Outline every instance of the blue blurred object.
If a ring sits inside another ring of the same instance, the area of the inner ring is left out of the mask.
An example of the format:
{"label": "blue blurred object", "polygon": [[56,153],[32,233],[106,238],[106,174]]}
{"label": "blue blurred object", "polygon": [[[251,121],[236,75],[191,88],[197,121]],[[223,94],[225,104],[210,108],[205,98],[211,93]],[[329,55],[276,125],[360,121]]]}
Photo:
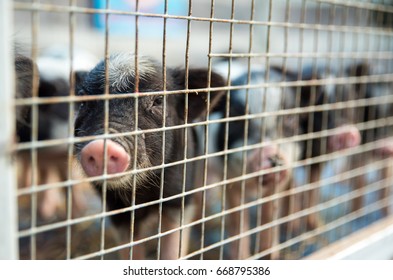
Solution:
{"label": "blue blurred object", "polygon": [[[138,25],[139,35],[143,37],[152,37],[161,38],[164,30],[164,22],[163,18],[155,16],[151,17],[143,16],[139,16],[138,21]],[[111,33],[134,36],[135,32],[135,16],[131,15],[109,14],[109,29]],[[138,12],[142,13],[158,15],[165,15],[165,0],[145,0],[139,2]],[[175,16],[184,16],[188,15],[188,1],[184,0],[180,0],[176,1],[168,1],[167,14]],[[110,1],[109,8],[111,10],[119,12],[136,12],[136,0],[119,0],[117,1]],[[179,19],[168,19],[166,27],[167,36],[178,36],[180,31],[186,31],[187,21]],[[93,24],[95,28],[103,32],[105,31],[106,14],[93,14]],[[93,0],[93,7],[96,9],[106,9],[106,0]]]}

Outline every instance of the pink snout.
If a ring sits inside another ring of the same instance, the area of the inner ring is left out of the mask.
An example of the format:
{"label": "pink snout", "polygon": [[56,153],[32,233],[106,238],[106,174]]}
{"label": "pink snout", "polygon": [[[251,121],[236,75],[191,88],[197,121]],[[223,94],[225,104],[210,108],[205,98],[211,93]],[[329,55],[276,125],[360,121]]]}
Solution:
{"label": "pink snout", "polygon": [[382,139],[384,140],[380,140],[380,143],[384,144],[379,148],[378,147],[375,151],[376,154],[385,158],[392,157],[393,157],[393,144],[392,140],[386,139]]}
{"label": "pink snout", "polygon": [[[90,177],[102,175],[104,172],[104,140],[96,140],[91,142],[84,147],[81,152],[81,164],[86,174]],[[107,174],[113,174],[120,173],[125,171],[129,165],[130,161],[130,157],[122,146],[110,140],[106,140],[107,156]]]}
{"label": "pink snout", "polygon": [[272,168],[278,165],[282,165],[282,156],[279,151],[279,149],[277,145],[272,143],[268,143],[264,148],[255,150],[249,155],[247,160],[248,164],[249,172],[255,172],[260,170]]}
{"label": "pink snout", "polygon": [[[286,156],[280,152],[278,145],[270,143],[261,149],[256,149],[248,156],[247,161],[248,172],[256,172],[260,170],[264,170],[287,164],[288,160]],[[288,170],[283,170],[279,172],[266,173],[263,177],[263,187],[270,187],[282,182],[289,178],[289,174]]]}
{"label": "pink snout", "polygon": [[361,136],[359,131],[357,127],[353,125],[344,125],[339,128],[337,133],[329,137],[328,141],[329,149],[332,152],[338,151],[359,146],[361,142]]}

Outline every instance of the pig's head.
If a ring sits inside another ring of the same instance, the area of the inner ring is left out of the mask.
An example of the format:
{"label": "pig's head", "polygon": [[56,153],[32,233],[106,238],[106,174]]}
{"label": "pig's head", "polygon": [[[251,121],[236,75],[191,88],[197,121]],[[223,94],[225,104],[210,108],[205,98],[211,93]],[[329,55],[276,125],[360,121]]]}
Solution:
{"label": "pig's head", "polygon": [[[103,138],[87,142],[75,144],[75,151],[79,162],[86,175],[91,177],[102,175],[106,169],[107,174],[116,174],[129,171],[135,167],[138,169],[161,165],[163,158],[165,163],[176,161],[184,158],[184,129],[169,129],[174,126],[184,124],[187,115],[187,122],[191,122],[200,117],[209,110],[207,101],[208,95],[206,90],[196,90],[206,88],[210,79],[210,88],[226,86],[224,80],[218,75],[213,72],[210,77],[207,69],[190,69],[188,73],[188,93],[183,92],[175,94],[169,92],[186,89],[186,71],[182,69],[166,69],[166,86],[163,85],[163,70],[161,65],[152,59],[145,57],[138,57],[138,70],[136,74],[134,54],[123,53],[110,56],[107,66],[104,61],[100,63],[91,71],[78,76],[82,81],[78,87],[78,95],[103,95],[107,89],[104,81],[108,80],[108,90],[110,97],[108,101],[108,111],[103,99],[82,102],[79,107],[75,122],[75,136],[88,136],[103,135],[105,131],[105,115],[107,111],[108,134],[121,134],[105,140]],[[132,185],[131,176],[125,174],[108,181],[108,187],[127,187]],[[136,178],[137,185],[145,183],[157,175],[152,172],[139,172]],[[210,93],[210,108],[214,105],[224,92],[212,89]],[[194,147],[196,139],[188,139],[188,147]],[[170,128],[165,131],[165,139],[163,139],[163,131],[158,129],[163,128]],[[104,161],[104,146],[106,146],[106,160]],[[186,95],[188,95],[188,108],[186,108]],[[162,94],[163,89],[170,93]],[[137,76],[139,81],[136,89]],[[105,70],[109,76],[106,78]]]}

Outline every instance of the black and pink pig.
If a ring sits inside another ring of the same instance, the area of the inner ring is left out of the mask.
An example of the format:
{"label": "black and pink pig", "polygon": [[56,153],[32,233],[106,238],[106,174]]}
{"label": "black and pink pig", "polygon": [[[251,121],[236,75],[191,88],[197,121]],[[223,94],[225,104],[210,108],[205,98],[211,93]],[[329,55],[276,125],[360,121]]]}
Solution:
{"label": "black and pink pig", "polygon": [[[206,69],[190,69],[187,74],[185,69],[177,68],[166,68],[165,79],[162,65],[150,57],[138,56],[136,69],[136,55],[129,53],[118,53],[110,56],[107,62],[103,61],[88,73],[80,73],[79,97],[97,95],[97,100],[81,102],[75,121],[75,137],[98,136],[95,140],[75,144],[76,158],[87,177],[101,176],[105,174],[113,176],[107,179],[100,178],[93,183],[102,195],[109,211],[125,208],[115,215],[111,215],[112,221],[122,232],[123,242],[128,243],[132,234],[135,242],[147,234],[144,221],[151,217],[161,219],[149,230],[155,234],[163,233],[157,253],[161,259],[173,259],[186,255],[189,228],[179,229],[183,216],[185,225],[192,220],[192,196],[183,193],[201,186],[202,163],[191,159],[198,155],[199,143],[193,128],[180,126],[198,119],[213,107],[224,93],[220,88],[226,85],[223,78],[217,74]],[[146,258],[147,253],[144,244],[136,244],[132,249],[132,258]],[[106,85],[110,96],[106,109],[104,100],[100,99],[105,93]],[[105,139],[105,119],[107,119],[107,135]],[[102,191],[105,185],[106,192]]]}

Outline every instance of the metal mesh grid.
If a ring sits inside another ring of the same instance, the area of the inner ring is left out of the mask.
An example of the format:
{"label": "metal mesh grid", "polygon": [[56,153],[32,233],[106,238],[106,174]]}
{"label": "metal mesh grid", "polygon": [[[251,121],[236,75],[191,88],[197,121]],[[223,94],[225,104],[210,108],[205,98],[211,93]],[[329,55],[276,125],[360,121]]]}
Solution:
{"label": "metal mesh grid", "polygon": [[[391,188],[391,93],[393,88],[392,39],[392,1],[224,1],[169,1],[162,1],[159,12],[146,10],[141,0],[124,10],[113,8],[111,1],[102,1],[101,8],[92,8],[87,1],[14,1],[16,40],[22,37],[26,55],[38,64],[41,80],[33,79],[31,97],[15,99],[15,108],[30,107],[28,140],[15,143],[11,149],[18,174],[17,182],[19,258],[24,259],[106,259],[137,258],[145,251],[145,258],[159,259],[169,255],[187,259],[269,258],[294,259],[305,257],[389,215],[392,207]],[[114,95],[110,91],[110,70],[105,68],[103,94],[78,95],[75,89],[78,77],[70,73],[66,77],[66,94],[55,96],[41,95],[39,87],[43,80],[40,58],[45,48],[54,43],[63,43],[67,56],[62,66],[67,74],[78,70],[77,47],[83,46],[109,64],[111,54],[121,51],[134,53],[134,91]],[[131,138],[135,147],[149,135],[161,138],[161,151],[174,144],[168,137],[174,131],[182,131],[184,138],[176,150],[177,160],[169,160],[166,152],[155,151],[161,156],[154,166],[138,166],[139,149],[132,150],[130,168],[120,174],[108,172],[108,139]],[[115,132],[109,119],[113,100],[133,102],[135,128],[144,119],[138,100],[162,95],[162,112],[173,110],[170,97],[185,96],[184,108],[178,108],[183,119],[173,123],[163,116],[159,127]],[[76,168],[75,147],[99,139],[104,140],[103,175],[85,177],[81,167]],[[104,117],[102,131],[93,135],[75,136],[74,119],[82,102],[94,104],[103,101]],[[188,96],[197,90],[192,85],[190,70],[197,67],[206,69],[206,85],[198,87],[198,94],[207,94],[206,108],[210,108],[215,94],[225,92],[217,105],[197,119],[190,119],[189,114],[196,106]],[[152,56],[161,64],[161,88],[135,95],[143,86],[141,54]],[[141,203],[137,201],[138,175],[154,172],[159,179],[158,199]],[[129,176],[128,206],[117,209],[107,209],[107,196],[113,189],[110,183]],[[53,107],[55,114],[66,111],[62,137],[52,132],[59,124],[42,124],[44,120],[55,121],[55,117],[45,112]],[[181,67],[185,74],[184,89],[170,88],[172,67]],[[112,218],[130,212],[130,227],[125,230],[116,226]],[[356,130],[362,139],[358,145],[349,145],[343,127]],[[181,182],[181,192],[168,197],[163,190],[168,187],[165,180]],[[116,34],[114,16],[129,18],[128,28]],[[136,223],[136,212],[155,206],[153,216]],[[103,28],[94,32],[89,23],[90,17],[102,15]],[[200,152],[190,157],[189,150],[194,148],[189,131],[196,131]],[[165,245],[171,237],[178,235],[176,252],[168,253]],[[172,214],[166,205],[180,198],[180,211]],[[216,86],[211,72],[218,72],[226,80],[225,84]],[[187,177],[195,169],[198,183],[189,188]],[[348,147],[329,150],[329,141]],[[175,5],[185,5],[181,15],[172,10]],[[171,216],[177,226],[167,228],[167,216]],[[102,182],[102,186],[97,192],[90,185],[95,182]],[[234,114],[231,107],[241,105],[241,113]],[[180,167],[181,174],[169,173],[170,168]],[[363,64],[371,67],[359,70],[351,67]],[[237,94],[244,97],[243,103],[238,104]],[[41,130],[48,132],[49,136],[40,136]],[[274,155],[263,155],[276,148]],[[279,162],[271,163],[277,155]],[[154,29],[144,28],[151,23]],[[260,96],[256,105],[254,96]]]}

